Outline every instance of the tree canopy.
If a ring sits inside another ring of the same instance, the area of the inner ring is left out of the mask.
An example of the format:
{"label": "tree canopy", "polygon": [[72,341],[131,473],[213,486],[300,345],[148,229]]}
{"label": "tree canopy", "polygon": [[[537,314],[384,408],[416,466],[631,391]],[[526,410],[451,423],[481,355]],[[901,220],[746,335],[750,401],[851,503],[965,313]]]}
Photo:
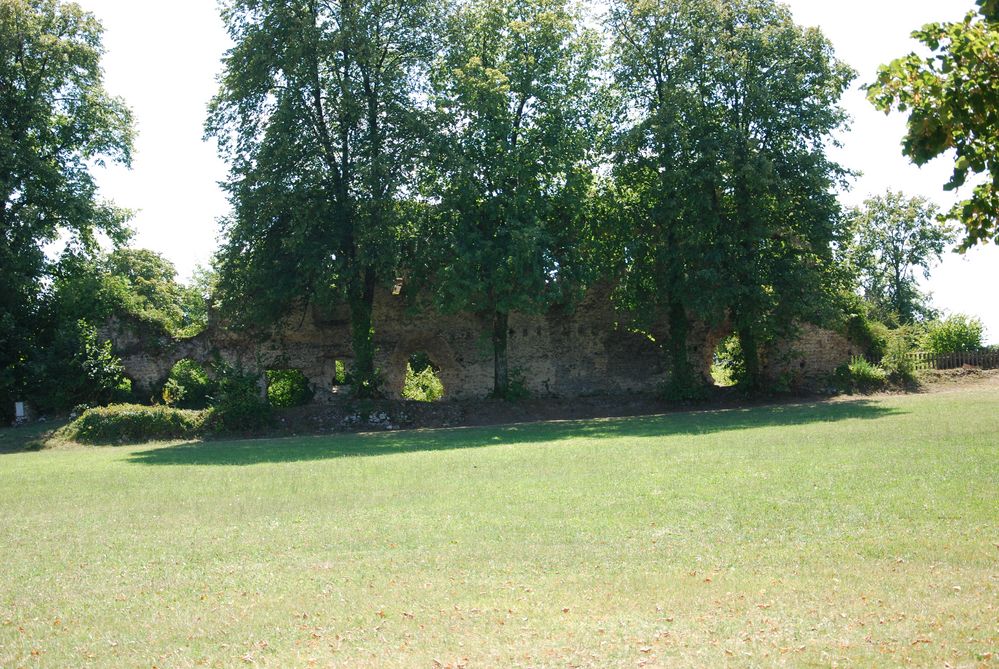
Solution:
{"label": "tree canopy", "polygon": [[721,183],[719,116],[714,97],[717,84],[717,54],[712,52],[712,42],[720,32],[718,6],[708,2],[677,1],[654,3],[623,0],[612,4],[607,18],[612,40],[613,79],[621,117],[610,146],[614,162],[608,205],[603,213],[603,227],[611,239],[611,271],[621,277],[617,293],[627,310],[636,315],[635,326],[646,327],[668,315],[670,339],[667,343],[672,371],[671,394],[682,395],[696,385],[689,366],[687,335],[690,321],[696,317],[718,321],[724,310],[722,267],[723,256],[720,237],[722,218],[718,193]]}
{"label": "tree canopy", "polygon": [[218,257],[222,309],[230,315],[277,315],[311,300],[346,299],[351,308],[356,391],[375,392],[371,311],[376,284],[394,277],[404,222],[400,214],[424,132],[420,90],[433,49],[438,4],[423,0],[345,0],[321,3],[310,0],[226,0],[221,13],[235,45],[226,55],[219,91],[211,106],[206,133],[216,138],[231,170],[227,187],[234,210],[225,227],[226,241]]}
{"label": "tree canopy", "polygon": [[864,297],[873,310],[873,315],[883,322],[898,325],[909,324],[932,315],[917,281],[916,271],[928,278],[931,268],[956,237],[955,230],[936,221],[937,207],[924,197],[907,197],[899,192],[889,191],[883,195],[867,199],[862,207],[850,211],[850,236],[846,245],[844,258],[857,278]]}
{"label": "tree canopy", "polygon": [[930,50],[931,55],[925,57],[912,53],[882,67],[875,82],[868,86],[868,97],[876,107],[888,113],[893,110],[909,113],[908,130],[903,142],[903,153],[919,166],[937,157],[953,152],[955,163],[950,181],[943,187],[948,191],[968,186],[972,189],[970,196],[957,203],[947,214],[947,218],[960,222],[967,231],[961,248],[966,249],[980,242],[999,241],[999,4],[994,0],[978,0],[979,11],[968,13],[962,22],[931,23],[914,32],[912,36]]}
{"label": "tree canopy", "polygon": [[477,313],[492,336],[495,395],[504,396],[509,387],[508,322],[511,311],[540,311],[556,303],[571,303],[582,287],[599,279],[619,283],[621,301],[637,324],[667,320],[673,381],[689,386],[687,327],[695,321],[734,328],[742,343],[750,386],[761,383],[760,357],[771,340],[792,333],[797,322],[821,318],[843,284],[832,255],[844,223],[836,195],[849,173],[826,155],[832,136],[847,120],[838,102],[854,75],[818,30],[797,27],[788,9],[774,0],[616,0],[606,20],[611,47],[608,61],[579,7],[564,0],[479,0],[433,5],[423,0],[343,0],[331,3],[227,0],[222,13],[234,41],[206,128],[230,162],[229,192],[234,208],[218,260],[222,311],[267,321],[310,300],[345,300],[350,307],[354,339],[354,379],[374,389],[371,310],[375,287],[415,266],[415,288],[432,294],[438,308]]}
{"label": "tree canopy", "polygon": [[536,312],[557,301],[565,301],[584,264],[580,256],[583,212],[593,174],[596,140],[598,41],[596,35],[583,28],[580,13],[564,0],[476,0],[461,5],[450,19],[443,51],[433,66],[432,93],[440,132],[427,172],[427,193],[437,204],[440,266],[435,274],[437,302],[446,309],[484,313],[491,322],[495,364],[494,395],[505,396],[509,382],[506,347],[510,311]]}
{"label": "tree canopy", "polygon": [[657,3],[640,0],[620,0],[612,5],[609,22],[614,38],[616,83],[626,103],[625,120],[616,145],[615,174],[625,207],[631,209],[624,237],[625,281],[638,305],[668,307],[674,370],[682,373],[686,358],[685,323],[696,317],[711,323],[727,318],[740,337],[750,386],[760,384],[759,349],[776,335],[790,333],[796,321],[819,318],[835,289],[831,243],[838,237],[841,217],[835,191],[848,173],[826,156],[831,133],[842,127],[847,117],[837,104],[855,73],[834,57],[831,45],[817,30],[797,27],[785,6],[769,0],[679,0]]}
{"label": "tree canopy", "polygon": [[0,401],[6,409],[14,393],[22,391],[25,381],[25,357],[32,347],[43,284],[52,266],[46,255],[46,245],[61,240],[80,247],[94,247],[99,232],[120,243],[126,239],[128,213],[99,198],[91,167],[109,162],[130,163],[133,133],[131,113],[121,99],[109,95],[104,88],[100,60],[103,52],[101,24],[76,4],[54,0],[3,0],[0,4],[0,282],[5,287],[0,293]]}

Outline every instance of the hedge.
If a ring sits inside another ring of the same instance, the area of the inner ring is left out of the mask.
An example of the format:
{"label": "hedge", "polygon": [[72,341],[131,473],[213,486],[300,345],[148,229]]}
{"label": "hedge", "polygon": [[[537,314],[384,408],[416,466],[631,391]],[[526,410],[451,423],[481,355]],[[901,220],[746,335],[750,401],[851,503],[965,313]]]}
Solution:
{"label": "hedge", "polygon": [[120,404],[89,409],[65,428],[64,436],[79,442],[90,444],[140,443],[150,441],[195,438],[203,435],[211,410],[200,411],[177,409],[164,406],[148,406],[129,404]]}

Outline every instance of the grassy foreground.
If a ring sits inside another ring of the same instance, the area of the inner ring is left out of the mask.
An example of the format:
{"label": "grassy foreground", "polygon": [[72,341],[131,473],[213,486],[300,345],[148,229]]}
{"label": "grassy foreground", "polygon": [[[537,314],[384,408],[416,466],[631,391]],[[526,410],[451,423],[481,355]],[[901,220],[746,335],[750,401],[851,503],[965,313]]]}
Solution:
{"label": "grassy foreground", "polygon": [[0,667],[394,667],[873,666],[997,667],[999,640],[999,387],[948,393],[627,419],[370,435],[121,448],[68,448],[0,456]]}

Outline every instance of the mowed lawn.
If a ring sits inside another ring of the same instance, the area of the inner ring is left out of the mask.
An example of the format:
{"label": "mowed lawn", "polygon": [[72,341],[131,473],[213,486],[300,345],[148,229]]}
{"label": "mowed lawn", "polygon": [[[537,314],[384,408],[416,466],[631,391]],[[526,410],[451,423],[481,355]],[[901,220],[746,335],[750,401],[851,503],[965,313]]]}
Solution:
{"label": "mowed lawn", "polygon": [[866,666],[995,667],[999,661],[999,386],[955,392],[623,419],[502,427],[167,446],[80,448],[0,455],[0,667],[405,667]]}

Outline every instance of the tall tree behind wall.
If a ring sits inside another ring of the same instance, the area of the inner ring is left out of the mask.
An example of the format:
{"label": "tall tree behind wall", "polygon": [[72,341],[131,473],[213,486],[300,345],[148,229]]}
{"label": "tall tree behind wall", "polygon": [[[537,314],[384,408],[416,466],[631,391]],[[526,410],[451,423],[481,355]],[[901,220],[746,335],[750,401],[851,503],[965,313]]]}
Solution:
{"label": "tall tree behind wall", "polygon": [[885,194],[867,198],[863,207],[851,210],[849,216],[851,236],[844,248],[845,260],[854,274],[862,294],[877,319],[892,326],[906,325],[933,317],[933,311],[929,304],[929,296],[921,291],[916,276],[917,269],[928,279],[932,265],[939,262],[944,251],[956,241],[956,229],[937,221],[937,206],[923,197],[907,197],[902,193],[889,190]]}
{"label": "tall tree behind wall", "polygon": [[792,335],[796,321],[821,319],[840,289],[840,279],[832,253],[833,242],[843,236],[843,217],[835,192],[846,184],[847,171],[827,157],[827,146],[834,141],[833,133],[843,128],[848,118],[838,103],[856,73],[835,58],[831,45],[818,29],[796,26],[787,7],[772,0],[736,0],[717,4],[720,21],[714,82],[720,121],[723,217],[726,221],[719,239],[728,271],[725,287],[732,325],[741,342],[746,368],[746,385],[753,391],[762,385],[760,351],[771,339]]}
{"label": "tall tree behind wall", "polygon": [[439,227],[435,232],[441,260],[436,275],[436,298],[444,310],[481,312],[491,322],[494,363],[494,396],[507,396],[509,387],[507,344],[510,311],[535,312],[564,299],[585,268],[580,251],[584,232],[583,213],[591,185],[601,96],[597,94],[598,38],[582,27],[581,13],[564,0],[473,0],[463,4],[452,17],[447,33],[447,43],[433,70],[433,95],[442,134],[426,175],[428,194],[437,205]]}
{"label": "tall tree behind wall", "polygon": [[623,220],[624,243],[620,245],[625,289],[636,310],[668,315],[672,327],[670,345],[674,384],[679,390],[691,381],[686,359],[686,325],[692,318],[715,323],[725,314],[741,339],[750,390],[761,386],[760,350],[771,338],[792,333],[795,321],[818,317],[821,305],[829,304],[838,286],[831,245],[841,236],[842,219],[835,192],[848,174],[825,156],[831,134],[847,120],[838,104],[854,73],[834,58],[830,43],[816,30],[796,27],[787,8],[771,0],[672,0],[668,2],[621,0],[613,4],[606,20],[614,40],[615,80],[625,108],[616,143],[614,188]]}
{"label": "tall tree behind wall", "polygon": [[719,112],[712,83],[715,54],[710,51],[720,29],[716,6],[707,0],[669,0],[661,3],[642,0],[619,0],[613,3],[605,19],[612,41],[614,83],[622,108],[613,143],[614,167],[606,215],[600,217],[611,243],[614,274],[620,278],[618,295],[635,316],[640,327],[666,316],[669,323],[668,353],[671,373],[668,395],[678,398],[697,393],[701,381],[695,378],[688,359],[688,332],[692,318],[718,322],[724,315],[722,254],[717,246],[721,222],[719,146]]}
{"label": "tall tree behind wall", "polygon": [[346,300],[350,308],[353,339],[355,392],[361,395],[377,393],[373,345],[372,304],[377,283],[395,275],[404,223],[399,204],[411,187],[411,175],[425,138],[422,86],[434,46],[438,12],[445,3],[422,0],[343,0],[331,3],[312,0],[226,0],[221,13],[235,45],[226,55],[220,89],[212,104],[206,128],[230,163],[229,195],[235,212],[225,226],[226,240],[218,256],[220,305],[225,315],[270,321],[306,300]]}

